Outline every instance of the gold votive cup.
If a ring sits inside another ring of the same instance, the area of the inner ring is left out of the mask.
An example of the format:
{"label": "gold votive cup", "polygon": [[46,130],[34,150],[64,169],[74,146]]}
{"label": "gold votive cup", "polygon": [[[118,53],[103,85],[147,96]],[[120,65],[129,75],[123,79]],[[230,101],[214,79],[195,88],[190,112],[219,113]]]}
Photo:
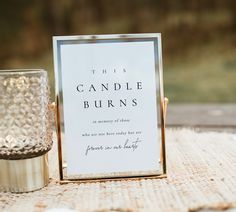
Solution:
{"label": "gold votive cup", "polygon": [[47,185],[49,181],[48,160],[47,152],[52,148],[52,112],[50,109],[50,103],[48,79],[47,72],[44,70],[28,69],[5,70],[0,71],[0,165],[1,169],[0,174],[0,191],[21,192],[25,192],[37,190]]}

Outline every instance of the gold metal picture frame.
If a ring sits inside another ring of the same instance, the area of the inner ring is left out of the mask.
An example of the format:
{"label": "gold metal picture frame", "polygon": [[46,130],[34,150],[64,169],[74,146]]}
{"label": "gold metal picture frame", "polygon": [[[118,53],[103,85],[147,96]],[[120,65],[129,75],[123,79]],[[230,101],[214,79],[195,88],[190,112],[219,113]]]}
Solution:
{"label": "gold metal picture frame", "polygon": [[[56,96],[55,113],[58,144],[58,151],[59,171],[60,181],[61,183],[76,182],[101,181],[112,180],[146,178],[161,178],[166,177],[166,161],[165,138],[165,129],[166,115],[168,99],[164,97],[163,82],[162,50],[161,39],[161,33],[148,33],[146,34],[132,34],[110,35],[92,35],[70,36],[57,36],[53,37],[54,65],[55,74]],[[157,98],[156,102],[158,121],[158,126],[155,126],[160,133],[161,139],[157,141],[160,146],[160,157],[158,162],[160,169],[157,171],[143,172],[139,172],[131,173],[133,172],[111,173],[100,174],[78,175],[73,176],[67,174],[67,162],[65,152],[65,128],[64,123],[65,112],[63,106],[63,96],[61,59],[61,48],[63,45],[103,43],[112,43],[117,42],[121,43],[126,42],[138,42],[141,41],[143,42],[148,41],[153,42],[154,49],[156,80],[156,94]]]}

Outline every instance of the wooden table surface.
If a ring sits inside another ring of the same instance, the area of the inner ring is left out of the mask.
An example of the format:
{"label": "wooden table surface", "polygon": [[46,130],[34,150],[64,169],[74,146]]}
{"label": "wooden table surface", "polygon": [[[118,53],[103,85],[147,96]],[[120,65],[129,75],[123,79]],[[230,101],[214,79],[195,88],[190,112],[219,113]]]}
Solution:
{"label": "wooden table surface", "polygon": [[195,127],[207,130],[213,129],[211,130],[224,131],[235,132],[236,128],[236,104],[172,104],[171,101],[168,106],[167,115],[167,127]]}

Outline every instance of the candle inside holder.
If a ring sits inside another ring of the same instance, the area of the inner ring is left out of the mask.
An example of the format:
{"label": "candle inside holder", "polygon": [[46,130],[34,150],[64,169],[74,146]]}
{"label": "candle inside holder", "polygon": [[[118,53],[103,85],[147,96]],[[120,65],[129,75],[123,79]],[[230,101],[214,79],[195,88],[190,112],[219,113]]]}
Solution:
{"label": "candle inside holder", "polygon": [[[8,71],[0,71],[0,151],[0,161],[1,167],[12,166],[9,164],[17,164],[17,162],[24,168],[26,173],[21,173],[25,176],[30,177],[30,172],[37,172],[40,178],[41,174],[44,179],[46,175],[39,170],[37,170],[37,159],[47,162],[47,158],[45,154],[51,149],[52,143],[52,114],[50,110],[49,90],[47,72],[43,70],[10,70]],[[17,186],[13,181],[14,176],[9,176],[6,174],[7,170],[1,169],[0,182],[1,190],[20,192],[31,190],[35,190],[42,186],[34,186],[33,178],[29,186],[24,185],[23,179]],[[13,172],[8,174],[14,175],[14,168],[10,167]],[[30,163],[29,158],[33,164],[32,164],[31,168],[28,168]],[[23,167],[26,161],[28,165],[25,167]],[[7,175],[10,178],[6,180]],[[45,184],[48,182],[43,182],[41,183]],[[21,174],[17,172],[18,175]]]}

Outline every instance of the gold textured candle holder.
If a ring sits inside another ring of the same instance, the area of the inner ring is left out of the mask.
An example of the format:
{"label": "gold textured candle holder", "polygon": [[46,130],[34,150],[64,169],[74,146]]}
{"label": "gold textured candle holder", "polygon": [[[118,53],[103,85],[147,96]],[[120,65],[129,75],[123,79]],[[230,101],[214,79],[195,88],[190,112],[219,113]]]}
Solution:
{"label": "gold textured candle holder", "polygon": [[0,174],[0,191],[25,192],[36,190],[41,188],[48,184],[49,179],[48,170],[48,165],[47,152],[51,149],[52,143],[52,113],[50,109],[49,89],[48,82],[47,72],[43,70],[13,70],[5,71],[0,71],[0,165],[1,169]]}

